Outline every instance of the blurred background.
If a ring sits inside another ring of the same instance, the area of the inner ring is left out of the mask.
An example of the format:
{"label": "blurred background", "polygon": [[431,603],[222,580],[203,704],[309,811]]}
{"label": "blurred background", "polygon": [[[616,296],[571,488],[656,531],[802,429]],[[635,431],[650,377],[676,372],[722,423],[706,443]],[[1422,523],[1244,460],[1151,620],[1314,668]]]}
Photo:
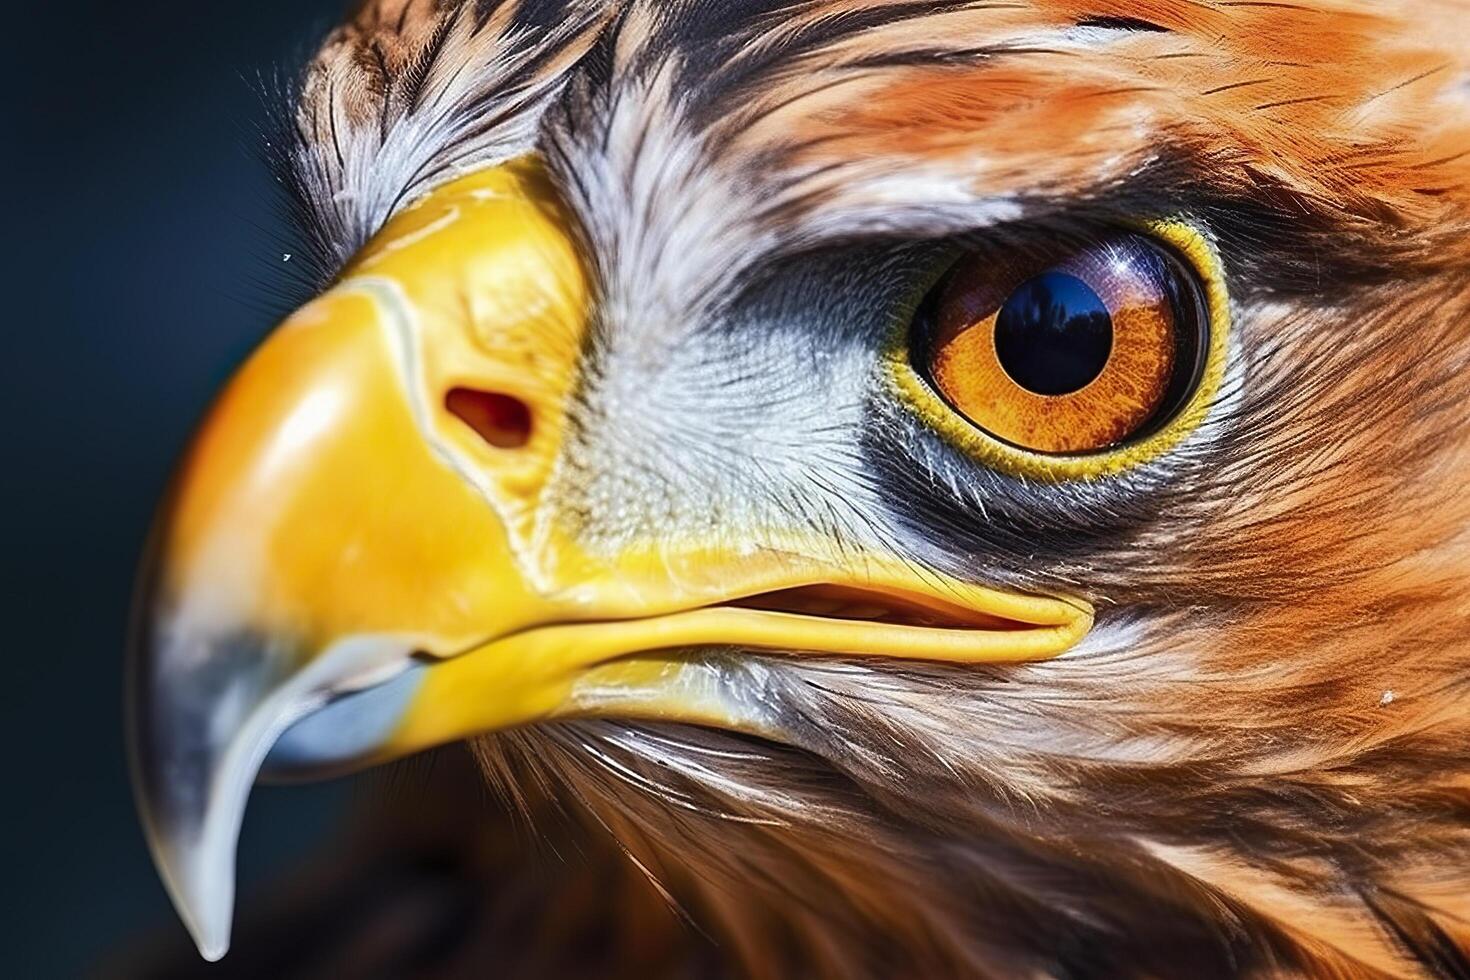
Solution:
{"label": "blurred background", "polygon": [[[0,320],[5,346],[3,508],[8,677],[1,686],[8,786],[4,796],[1,974],[15,978],[117,975],[135,947],[186,942],[149,861],[132,807],[121,734],[121,666],[132,573],[154,504],[178,451],[215,388],[300,294],[279,267],[292,244],[257,147],[267,114],[259,78],[292,73],[339,15],[346,0],[91,0],[13,5],[6,17],[3,158],[7,170],[3,254],[6,302]],[[338,828],[343,809],[362,789],[339,783],[317,788],[265,788],[253,798],[243,838],[241,877],[245,893],[258,892]]]}

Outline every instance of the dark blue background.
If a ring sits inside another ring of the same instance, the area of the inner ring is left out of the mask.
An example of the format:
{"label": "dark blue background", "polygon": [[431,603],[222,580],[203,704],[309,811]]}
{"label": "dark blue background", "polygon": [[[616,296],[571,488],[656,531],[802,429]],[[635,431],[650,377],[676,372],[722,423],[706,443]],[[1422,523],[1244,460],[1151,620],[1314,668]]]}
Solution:
{"label": "dark blue background", "polygon": [[[6,170],[0,224],[0,268],[4,268],[3,484],[5,586],[3,704],[5,767],[0,974],[16,977],[72,976],[102,971],[104,959],[149,933],[178,929],[150,863],[132,810],[121,733],[121,662],[132,572],[153,505],[175,457],[212,392],[298,294],[280,268],[281,254],[292,249],[255,136],[266,115],[256,79],[279,68],[291,73],[340,12],[342,0],[96,0],[80,3],[28,3],[7,11],[4,35],[5,108],[0,155]],[[248,890],[330,828],[348,790],[341,784],[313,789],[277,789],[258,792],[247,820],[241,874]]]}

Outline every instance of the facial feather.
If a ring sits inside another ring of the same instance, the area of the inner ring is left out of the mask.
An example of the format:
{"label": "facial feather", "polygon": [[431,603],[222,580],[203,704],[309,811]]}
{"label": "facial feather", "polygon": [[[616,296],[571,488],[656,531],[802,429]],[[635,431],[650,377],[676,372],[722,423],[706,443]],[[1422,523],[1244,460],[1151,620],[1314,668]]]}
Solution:
{"label": "facial feather", "polygon": [[[484,739],[478,749],[491,775],[532,768],[577,797],[651,872],[683,883],[680,899],[711,915],[755,969],[840,975],[1169,975],[1187,958],[1198,975],[1410,975],[1464,971],[1470,947],[1470,709],[1467,370],[1470,365],[1470,56],[1456,38],[1470,11],[1459,1],[1141,2],[687,4],[549,5],[384,3],[370,3],[328,42],[304,89],[298,173],[326,250],[343,259],[399,204],[450,173],[534,148],[545,154],[579,219],[600,297],[598,332],[561,493],[582,535],[616,541],[684,520],[734,521],[749,536],[777,514],[815,521],[842,501],[832,534],[880,534],[919,562],[969,578],[1088,598],[1101,606],[1097,631],[1056,661],[1000,669],[819,661],[727,650],[690,652],[732,699],[779,726],[782,745],[722,733],[596,722]],[[1236,307],[1231,382],[1201,431],[1172,454],[1132,473],[1086,485],[1040,485],[981,468],[872,386],[877,348],[922,244],[962,238],[1024,247],[1028,237],[1179,213],[1203,226],[1220,251]],[[598,502],[629,498],[612,461],[635,458],[643,485],[666,488],[630,517]],[[681,479],[659,446],[697,444],[711,458]],[[729,389],[749,425],[718,416],[714,377],[758,379]],[[833,349],[843,370],[814,376],[793,353]]]}
{"label": "facial feather", "polygon": [[280,169],[318,264],[329,278],[398,210],[449,178],[526,153],[533,144],[539,118],[610,12],[603,4],[513,2],[440,4],[406,0],[364,2],[352,19],[331,33],[302,78],[294,118],[281,126]]}

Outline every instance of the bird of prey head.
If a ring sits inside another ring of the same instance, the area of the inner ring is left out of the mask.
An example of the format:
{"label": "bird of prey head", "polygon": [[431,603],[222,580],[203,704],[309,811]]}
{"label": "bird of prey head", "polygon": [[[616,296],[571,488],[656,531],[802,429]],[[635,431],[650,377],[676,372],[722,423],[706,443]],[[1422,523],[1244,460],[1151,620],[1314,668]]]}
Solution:
{"label": "bird of prey head", "polygon": [[545,785],[591,814],[650,873],[677,868],[681,893],[753,971],[797,975],[1464,975],[1470,968],[1470,131],[1470,9],[1460,0],[920,0],[370,0],[330,36],[304,76],[282,157],[324,273],[321,292],[266,339],[204,420],[163,508],[146,567],[130,679],[132,753],[142,814],[165,882],[206,957],[224,953],[230,928],[235,838],[251,782],[348,770],[470,739],[488,779]]}

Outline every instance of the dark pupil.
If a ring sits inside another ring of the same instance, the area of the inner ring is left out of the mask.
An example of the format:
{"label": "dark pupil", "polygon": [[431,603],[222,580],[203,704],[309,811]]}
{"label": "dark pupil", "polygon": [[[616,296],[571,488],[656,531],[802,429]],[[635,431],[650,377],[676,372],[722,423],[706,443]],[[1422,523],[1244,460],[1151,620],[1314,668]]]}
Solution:
{"label": "dark pupil", "polygon": [[1040,395],[1062,395],[1082,389],[1104,370],[1112,345],[1112,320],[1106,306],[1093,290],[1078,278],[1050,270],[1024,282],[1014,290],[998,314],[995,332],[995,347],[1001,366],[1018,385]]}

